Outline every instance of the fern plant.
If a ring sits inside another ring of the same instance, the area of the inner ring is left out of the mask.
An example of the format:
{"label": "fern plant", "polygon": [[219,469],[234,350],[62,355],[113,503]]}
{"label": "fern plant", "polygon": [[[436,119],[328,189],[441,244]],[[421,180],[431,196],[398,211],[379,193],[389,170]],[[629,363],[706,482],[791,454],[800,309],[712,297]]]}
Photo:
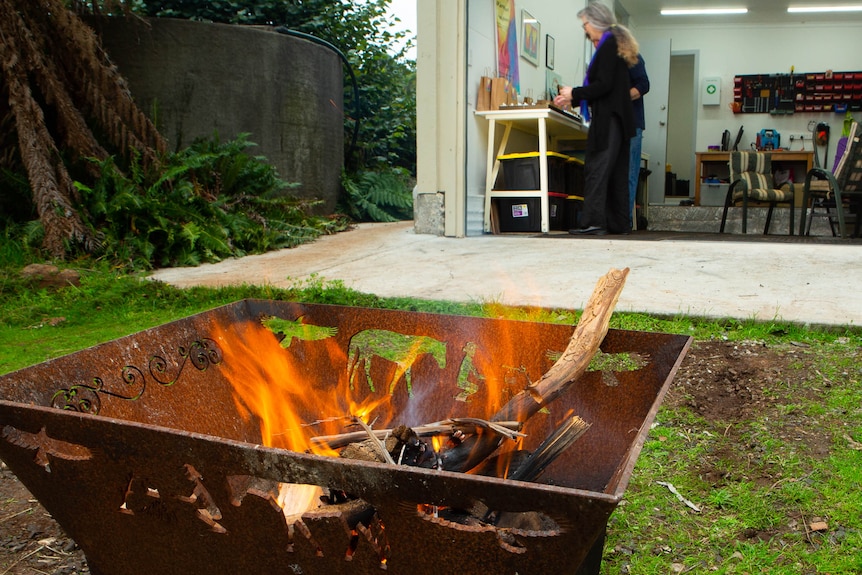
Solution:
{"label": "fern plant", "polygon": [[223,144],[217,137],[197,141],[190,147],[166,157],[157,173],[145,170],[138,156],[133,155],[129,166],[122,169],[110,158],[99,163],[101,177],[91,186],[77,182],[86,222],[100,242],[99,256],[139,269],[193,265],[298,245],[322,235],[346,228],[347,223],[341,220],[310,216],[309,211],[317,202],[297,199],[289,194],[291,185],[280,180],[274,168],[262,158],[249,155],[245,150],[252,145],[245,134]]}
{"label": "fern plant", "polygon": [[392,222],[413,219],[413,199],[409,174],[405,169],[395,167],[382,171],[364,171],[352,176],[342,173],[342,183],[345,193],[342,199],[343,211],[357,221]]}

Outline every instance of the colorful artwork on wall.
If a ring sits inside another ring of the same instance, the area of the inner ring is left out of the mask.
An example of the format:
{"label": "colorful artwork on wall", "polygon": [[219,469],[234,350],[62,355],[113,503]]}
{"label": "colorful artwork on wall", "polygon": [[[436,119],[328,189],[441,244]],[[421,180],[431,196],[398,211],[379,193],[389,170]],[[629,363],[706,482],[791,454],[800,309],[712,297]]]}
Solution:
{"label": "colorful artwork on wall", "polygon": [[539,52],[541,27],[539,22],[526,10],[521,10],[522,31],[521,56],[526,60],[535,66],[539,66]]}
{"label": "colorful artwork on wall", "polygon": [[518,92],[520,90],[520,83],[518,61],[517,23],[514,0],[495,0],[497,48],[497,77],[508,78]]}

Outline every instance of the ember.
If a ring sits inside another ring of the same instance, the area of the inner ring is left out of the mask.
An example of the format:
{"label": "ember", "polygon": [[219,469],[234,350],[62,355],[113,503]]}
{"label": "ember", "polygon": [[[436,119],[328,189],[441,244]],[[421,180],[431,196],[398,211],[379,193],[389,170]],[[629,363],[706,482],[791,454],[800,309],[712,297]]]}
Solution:
{"label": "ember", "polygon": [[[583,342],[583,318],[576,331],[569,326],[255,300],[245,300],[0,377],[0,456],[86,553],[92,573],[124,575],[138,573],[376,573],[385,568],[396,573],[597,573],[606,521],[622,497],[636,459],[661,400],[690,343],[689,337],[598,329],[594,334],[603,354],[636,358],[633,366],[608,374],[587,370],[591,345],[572,351],[571,342]],[[374,460],[385,451],[392,463],[340,457],[347,448],[365,450]],[[416,544],[441,550],[432,561],[415,561]],[[552,364],[548,357],[577,358],[575,371]]]}

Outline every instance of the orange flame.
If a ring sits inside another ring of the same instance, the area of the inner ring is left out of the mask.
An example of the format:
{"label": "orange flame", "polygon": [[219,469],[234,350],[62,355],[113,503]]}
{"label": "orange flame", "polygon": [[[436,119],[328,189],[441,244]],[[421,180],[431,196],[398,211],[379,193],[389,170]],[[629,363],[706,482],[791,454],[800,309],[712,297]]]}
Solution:
{"label": "orange flame", "polygon": [[[282,347],[273,333],[258,323],[246,322],[233,325],[229,328],[218,327],[214,330],[217,340],[221,342],[224,356],[223,369],[233,388],[235,406],[245,419],[258,418],[263,445],[301,452],[309,452],[321,455],[337,456],[337,452],[325,446],[311,441],[313,436],[342,433],[352,417],[360,417],[367,421],[376,414],[377,409],[388,403],[388,396],[368,396],[356,401],[345,376],[327,385],[315,384],[315,379],[304,373],[308,368]],[[334,342],[324,341],[315,344],[326,346],[331,361],[346,365],[346,355]]]}
{"label": "orange flame", "polygon": [[[448,417],[468,416],[489,419],[510,399],[530,383],[530,376],[520,365],[499,365],[499,357],[517,357],[503,352],[492,358],[474,345],[446,360],[461,364],[458,381],[439,381],[432,387],[416,390],[417,396],[408,400],[411,421],[397,420],[407,414],[393,414],[397,404],[405,408],[406,388],[397,387],[398,398],[394,401],[389,388],[369,392],[367,385],[356,382],[356,389],[351,387],[347,353],[342,338],[326,338],[305,346],[300,353],[282,347],[274,333],[257,322],[249,321],[214,327],[214,335],[222,347],[224,358],[221,368],[233,387],[235,408],[248,421],[258,421],[262,442],[265,446],[338,457],[337,451],[311,439],[317,436],[342,434],[356,429],[346,429],[357,416],[377,429],[400,424],[417,425]],[[451,407],[445,415],[423,413],[423,395],[427,392],[452,397]],[[518,334],[504,331],[495,334],[505,349],[518,349]],[[450,447],[445,438],[433,438],[433,448],[438,453]],[[503,475],[510,462],[506,455],[496,460]],[[521,447],[506,441],[503,452]],[[309,354],[315,354],[316,361],[309,360]]]}
{"label": "orange flame", "polygon": [[442,437],[438,436],[434,436],[433,438],[432,436],[432,445],[435,452],[440,452],[442,449],[444,445],[444,441]]}

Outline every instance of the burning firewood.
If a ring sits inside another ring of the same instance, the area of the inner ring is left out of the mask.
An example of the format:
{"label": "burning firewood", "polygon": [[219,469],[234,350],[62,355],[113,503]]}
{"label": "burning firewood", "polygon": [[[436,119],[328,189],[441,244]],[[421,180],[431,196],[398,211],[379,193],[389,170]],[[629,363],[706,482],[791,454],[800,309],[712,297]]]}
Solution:
{"label": "burning firewood", "polygon": [[[607,333],[610,318],[620,295],[629,271],[626,267],[623,271],[613,269],[599,280],[566,349],[555,364],[537,381],[515,396],[492,417],[491,422],[513,421],[524,422],[563,393],[585,372]],[[380,441],[370,429],[366,429],[366,436],[373,438],[372,444],[350,449],[346,457],[367,458],[370,452],[387,452],[393,461],[399,459],[394,453],[401,448],[411,453],[407,461],[400,457],[402,463],[460,472],[469,471],[486,460],[501,444],[506,436],[495,430],[480,429],[469,436],[452,435],[458,439],[437,453],[428,454],[424,444],[416,440],[417,435],[412,429],[407,435],[401,427],[398,432],[403,438],[402,442],[394,432],[389,443],[385,448],[374,443]],[[536,478],[547,465],[588,429],[589,425],[578,417],[571,417],[524,461],[522,469],[513,470],[513,479],[531,480]]]}
{"label": "burning firewood", "polygon": [[[612,269],[598,281],[595,289],[584,310],[566,349],[557,362],[537,381],[515,396],[492,417],[492,421],[514,420],[524,422],[567,390],[586,370],[608,331],[610,318],[624,286],[629,269],[620,270]],[[502,439],[496,434],[479,433],[470,437],[455,448],[444,451],[439,457],[443,470],[468,472],[483,461],[500,446]]]}
{"label": "burning firewood", "polygon": [[[609,321],[630,270],[613,270],[600,279],[584,310],[566,349],[553,366],[538,380],[510,399],[489,421],[467,418],[447,420],[414,428],[402,425],[393,429],[375,430],[359,417],[353,417],[353,424],[361,426],[363,431],[338,435],[320,436],[311,439],[313,444],[341,450],[340,457],[460,472],[466,472],[483,465],[477,472],[522,481],[535,481],[549,465],[591,427],[577,415],[568,414],[555,431],[533,452],[519,451],[507,454],[507,462],[498,467],[492,455],[506,438],[513,439],[523,435],[520,431],[526,421],[561,395],[584,374],[608,331]],[[551,531],[556,528],[541,514],[510,513],[478,508],[468,510],[446,509],[447,520],[469,524],[478,523],[514,530]],[[373,510],[366,504],[352,504],[352,515],[372,514]],[[436,448],[423,438],[442,435],[446,437],[445,446]],[[342,502],[352,500],[349,494],[343,494]],[[438,510],[434,506],[433,515],[437,517]]]}
{"label": "burning firewood", "polygon": [[[446,436],[458,432],[465,434],[476,433],[483,429],[489,429],[508,439],[514,439],[525,436],[520,431],[522,424],[515,421],[504,421],[492,422],[476,418],[452,418],[437,422],[414,427],[412,429],[418,437]],[[360,431],[333,435],[311,437],[311,443],[328,447],[332,449],[339,449],[368,437],[369,431]],[[394,429],[379,429],[370,431],[377,438],[384,439],[394,433]]]}
{"label": "burning firewood", "polygon": [[[526,481],[535,481],[549,464],[559,456],[589,429],[590,425],[577,416],[569,414],[558,428],[533,452],[517,451],[498,457],[490,457],[474,471],[481,475],[501,476],[507,479]],[[544,532],[554,532],[559,528],[550,518],[543,514],[535,512],[512,512],[491,510],[480,502],[474,502],[473,508],[466,510],[453,509],[435,510],[440,517],[452,522],[468,525],[480,524],[485,525],[492,525],[502,531],[498,532],[503,542],[515,531]]]}
{"label": "burning firewood", "polygon": [[376,437],[376,433],[368,427],[366,440],[353,442],[349,444],[339,453],[342,458],[391,463],[401,465],[420,466],[424,459],[434,457],[434,451],[425,442],[421,441],[417,433],[412,428],[402,425],[392,430],[387,430],[387,434],[382,440]]}
{"label": "burning firewood", "polygon": [[524,481],[534,481],[539,477],[546,467],[558,457],[590,428],[589,424],[579,417],[570,413],[551,435],[544,440],[534,451],[519,450],[488,458],[473,470],[477,475],[497,476],[509,479]]}
{"label": "burning firewood", "polygon": [[364,420],[360,417],[355,417],[354,420],[365,430],[369,437],[369,443],[385,463],[396,464],[386,447],[382,442],[382,441],[375,436],[370,426],[364,422]]}
{"label": "burning firewood", "polygon": [[509,479],[532,481],[539,477],[546,467],[552,462],[589,429],[590,425],[576,415],[570,415],[565,420],[550,436],[515,469],[508,475]]}

